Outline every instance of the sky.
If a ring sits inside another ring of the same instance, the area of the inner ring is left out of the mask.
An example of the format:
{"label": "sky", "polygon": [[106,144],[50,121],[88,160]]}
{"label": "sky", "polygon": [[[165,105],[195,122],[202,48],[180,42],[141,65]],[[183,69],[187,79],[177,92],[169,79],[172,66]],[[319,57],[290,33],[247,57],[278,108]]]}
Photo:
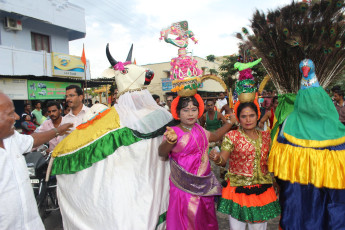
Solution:
{"label": "sky", "polygon": [[157,0],[84,0],[70,0],[68,1],[85,9],[86,36],[82,39],[71,41],[69,45],[71,55],[81,56],[84,43],[86,57],[90,63],[91,79],[101,77],[102,72],[110,66],[105,54],[105,47],[108,42],[113,57],[118,61],[124,62],[128,54],[131,45],[133,42],[133,57],[138,65],[168,62],[177,55],[178,48],[159,39],[161,30],[167,28],[173,23],[181,21],[188,21],[189,30],[193,31],[199,43],[195,44],[190,40],[188,50],[192,55],[204,58],[209,55],[222,56],[236,53],[239,41],[234,35],[244,27],[250,30],[250,20],[257,9],[265,13],[269,10],[274,10],[279,7],[289,4],[292,0],[244,0],[240,1],[230,0],[177,0],[173,1]]}

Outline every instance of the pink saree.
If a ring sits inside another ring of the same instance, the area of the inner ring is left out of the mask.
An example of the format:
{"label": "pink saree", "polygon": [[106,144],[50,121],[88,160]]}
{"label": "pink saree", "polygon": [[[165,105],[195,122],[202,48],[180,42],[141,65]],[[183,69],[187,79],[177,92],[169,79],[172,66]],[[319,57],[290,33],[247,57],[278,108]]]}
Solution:
{"label": "pink saree", "polygon": [[[188,229],[201,230],[205,229],[212,230],[218,230],[218,226],[215,209],[214,197],[213,195],[203,196],[192,194],[183,189],[179,188],[175,185],[176,181],[172,182],[172,174],[170,177],[170,192],[169,205],[167,213],[167,230],[181,230]],[[211,174],[211,170],[208,155],[208,140],[210,133],[197,124],[196,123],[190,132],[185,132],[178,127],[172,127],[175,131],[178,137],[178,141],[170,153],[170,160],[176,165],[181,168],[193,177],[195,175],[201,177],[201,179]],[[185,178],[181,176],[181,184],[183,184]],[[211,186],[217,190],[217,186],[211,183]],[[177,175],[174,179],[180,179]],[[217,191],[212,194],[219,193]]]}

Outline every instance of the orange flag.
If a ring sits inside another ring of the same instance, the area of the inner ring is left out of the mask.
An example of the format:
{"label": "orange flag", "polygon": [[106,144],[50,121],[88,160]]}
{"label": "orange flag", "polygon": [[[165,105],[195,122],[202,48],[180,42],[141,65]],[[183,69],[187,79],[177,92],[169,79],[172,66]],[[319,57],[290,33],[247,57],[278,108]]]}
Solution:
{"label": "orange flag", "polygon": [[81,60],[84,64],[86,67],[86,58],[84,48],[84,43],[83,45],[83,49],[82,53]]}

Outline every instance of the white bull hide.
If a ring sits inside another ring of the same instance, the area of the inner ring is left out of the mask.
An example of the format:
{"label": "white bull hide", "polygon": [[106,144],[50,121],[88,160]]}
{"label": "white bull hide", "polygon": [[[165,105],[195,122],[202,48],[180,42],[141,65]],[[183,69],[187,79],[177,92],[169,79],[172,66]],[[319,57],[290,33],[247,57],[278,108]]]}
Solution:
{"label": "white bull hide", "polygon": [[[160,136],[142,140],[128,146],[120,146],[114,153],[84,169],[73,174],[63,174],[57,175],[58,187],[57,192],[65,230],[73,230],[77,229],[90,230],[98,229],[107,230],[119,229],[134,230],[140,230],[155,229],[159,219],[167,211],[169,198],[169,181],[170,169],[168,161],[158,156],[158,147],[164,137]],[[150,133],[164,126],[172,120],[171,114],[163,108],[157,105],[148,90],[130,91],[132,89],[142,88],[145,78],[145,68],[131,64],[125,66],[128,72],[113,71],[116,79],[123,79],[116,82],[120,91],[130,90],[120,96],[119,103],[115,105],[115,109],[119,116],[120,122],[119,129],[127,127],[142,133]],[[84,117],[84,123],[92,119],[100,112],[107,108],[101,104],[95,104]],[[164,229],[166,223],[162,222],[157,229]],[[64,155],[73,155],[77,151],[75,150]],[[97,140],[103,140],[101,135]],[[90,125],[97,125],[96,121]],[[90,143],[79,149],[92,144]],[[108,143],[104,142],[105,148]]]}

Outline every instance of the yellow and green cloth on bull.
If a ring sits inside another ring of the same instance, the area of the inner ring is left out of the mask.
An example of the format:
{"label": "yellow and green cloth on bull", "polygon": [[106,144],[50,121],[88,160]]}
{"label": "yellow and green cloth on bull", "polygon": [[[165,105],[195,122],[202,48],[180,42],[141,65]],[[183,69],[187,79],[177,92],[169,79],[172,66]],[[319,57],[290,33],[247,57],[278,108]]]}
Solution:
{"label": "yellow and green cloth on bull", "polygon": [[54,163],[52,169],[52,175],[68,174],[72,174],[92,166],[93,164],[106,158],[110,155],[114,153],[117,148],[124,146],[128,146],[144,139],[153,138],[163,134],[167,125],[172,125],[169,123],[152,133],[144,134],[140,133],[127,127],[120,127],[120,120],[119,115],[114,107],[102,112],[90,122],[90,121],[81,125],[66,138],[59,143],[53,151]]}

